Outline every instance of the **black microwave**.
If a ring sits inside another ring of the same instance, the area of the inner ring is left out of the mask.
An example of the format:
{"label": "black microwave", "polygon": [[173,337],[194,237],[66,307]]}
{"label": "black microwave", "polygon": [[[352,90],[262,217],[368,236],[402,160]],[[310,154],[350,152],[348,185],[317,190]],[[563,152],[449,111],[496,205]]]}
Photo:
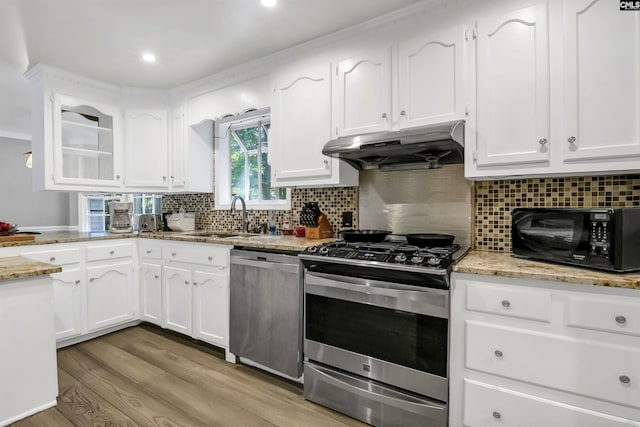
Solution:
{"label": "black microwave", "polygon": [[591,268],[620,272],[640,270],[640,208],[519,208],[513,210],[511,234],[512,254],[517,257],[561,263]]}

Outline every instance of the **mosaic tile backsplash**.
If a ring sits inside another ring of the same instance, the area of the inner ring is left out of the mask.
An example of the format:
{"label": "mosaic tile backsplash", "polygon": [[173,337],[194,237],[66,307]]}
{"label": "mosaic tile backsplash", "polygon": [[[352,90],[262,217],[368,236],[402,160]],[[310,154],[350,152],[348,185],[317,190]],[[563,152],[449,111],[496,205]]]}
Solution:
{"label": "mosaic tile backsplash", "polygon": [[[349,211],[353,213],[353,228],[358,228],[358,187],[341,187],[339,188],[294,188],[291,192],[292,210],[269,211],[265,210],[248,210],[249,227],[253,228],[268,221],[269,212],[274,212],[277,229],[281,229],[283,220],[288,219],[292,227],[299,225],[299,215],[304,202],[318,202],[321,211],[326,214],[335,232],[341,230],[342,212]],[[214,193],[198,193],[194,194],[163,195],[163,212],[178,212],[181,207],[187,212],[196,212],[195,228],[199,230],[235,230],[241,228],[241,215],[231,216],[229,210],[214,210]]]}
{"label": "mosaic tile backsplash", "polygon": [[475,248],[479,250],[510,252],[511,211],[517,207],[640,207],[640,175],[617,175],[608,176],[519,179],[495,181],[481,181],[475,183]]}

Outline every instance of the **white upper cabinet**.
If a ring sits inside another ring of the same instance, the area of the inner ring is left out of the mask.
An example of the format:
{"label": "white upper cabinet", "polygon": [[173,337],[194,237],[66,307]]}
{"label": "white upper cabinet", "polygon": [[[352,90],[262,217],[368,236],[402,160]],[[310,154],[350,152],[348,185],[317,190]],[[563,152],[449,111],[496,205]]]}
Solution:
{"label": "white upper cabinet", "polygon": [[121,130],[120,112],[117,108],[55,93],[52,97],[53,108],[52,133],[52,145],[43,147],[44,155],[53,160],[51,167],[51,176],[45,176],[45,189],[55,189],[59,186],[80,187],[112,187],[120,185],[120,175],[115,171],[120,148],[120,141],[119,137]]}
{"label": "white upper cabinet", "polygon": [[610,0],[564,0],[563,80],[565,114],[561,139],[565,163],[573,160],[615,158],[630,156],[640,156],[640,13],[620,11],[618,3]]}
{"label": "white upper cabinet", "polygon": [[125,185],[129,188],[153,188],[160,190],[168,188],[168,143],[167,139],[168,129],[167,110],[128,110],[125,115],[126,126],[125,133],[125,162],[126,168]]}
{"label": "white upper cabinet", "polygon": [[332,120],[331,111],[331,76],[332,66],[328,63],[321,63],[316,65],[297,67],[279,73],[275,79],[272,103],[272,127],[270,133],[269,161],[272,174],[271,181],[273,186],[358,185],[358,172],[344,162],[322,155],[322,148],[332,138],[331,127]]}
{"label": "white upper cabinet", "polygon": [[398,52],[398,107],[399,111],[398,126],[404,128],[463,119],[465,115],[466,95],[465,80],[465,28],[461,25],[401,43]]}
{"label": "white upper cabinet", "polygon": [[474,161],[477,167],[538,162],[549,162],[550,116],[548,16],[546,5],[541,4],[501,15],[478,20],[476,31],[476,69],[474,90],[476,98],[475,117],[470,117],[466,143],[467,149],[475,151]]}
{"label": "white upper cabinet", "polygon": [[336,70],[337,80],[334,85],[336,92],[334,96],[334,116],[336,136],[342,136],[390,130],[392,118],[391,97],[391,51],[390,47],[385,47],[368,51],[360,55],[339,61]]}

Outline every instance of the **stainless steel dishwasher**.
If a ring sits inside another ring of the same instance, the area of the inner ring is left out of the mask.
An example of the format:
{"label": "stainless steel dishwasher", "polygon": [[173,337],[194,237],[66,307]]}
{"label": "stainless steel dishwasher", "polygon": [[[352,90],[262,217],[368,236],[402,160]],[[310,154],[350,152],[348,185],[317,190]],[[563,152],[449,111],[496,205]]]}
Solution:
{"label": "stainless steel dishwasher", "polygon": [[293,378],[299,378],[302,374],[303,304],[301,265],[297,256],[247,250],[231,250],[230,290],[230,352],[239,357],[244,358]]}

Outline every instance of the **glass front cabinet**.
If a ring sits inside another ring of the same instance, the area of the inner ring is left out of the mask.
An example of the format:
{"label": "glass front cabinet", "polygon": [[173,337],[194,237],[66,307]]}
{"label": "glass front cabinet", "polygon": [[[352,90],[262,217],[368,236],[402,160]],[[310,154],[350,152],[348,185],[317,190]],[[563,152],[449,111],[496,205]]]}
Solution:
{"label": "glass front cabinet", "polygon": [[52,98],[53,102],[53,172],[52,176],[54,185],[67,185],[116,187],[120,186],[121,178],[117,169],[119,152],[121,145],[121,112],[116,108],[58,94],[54,94]]}

